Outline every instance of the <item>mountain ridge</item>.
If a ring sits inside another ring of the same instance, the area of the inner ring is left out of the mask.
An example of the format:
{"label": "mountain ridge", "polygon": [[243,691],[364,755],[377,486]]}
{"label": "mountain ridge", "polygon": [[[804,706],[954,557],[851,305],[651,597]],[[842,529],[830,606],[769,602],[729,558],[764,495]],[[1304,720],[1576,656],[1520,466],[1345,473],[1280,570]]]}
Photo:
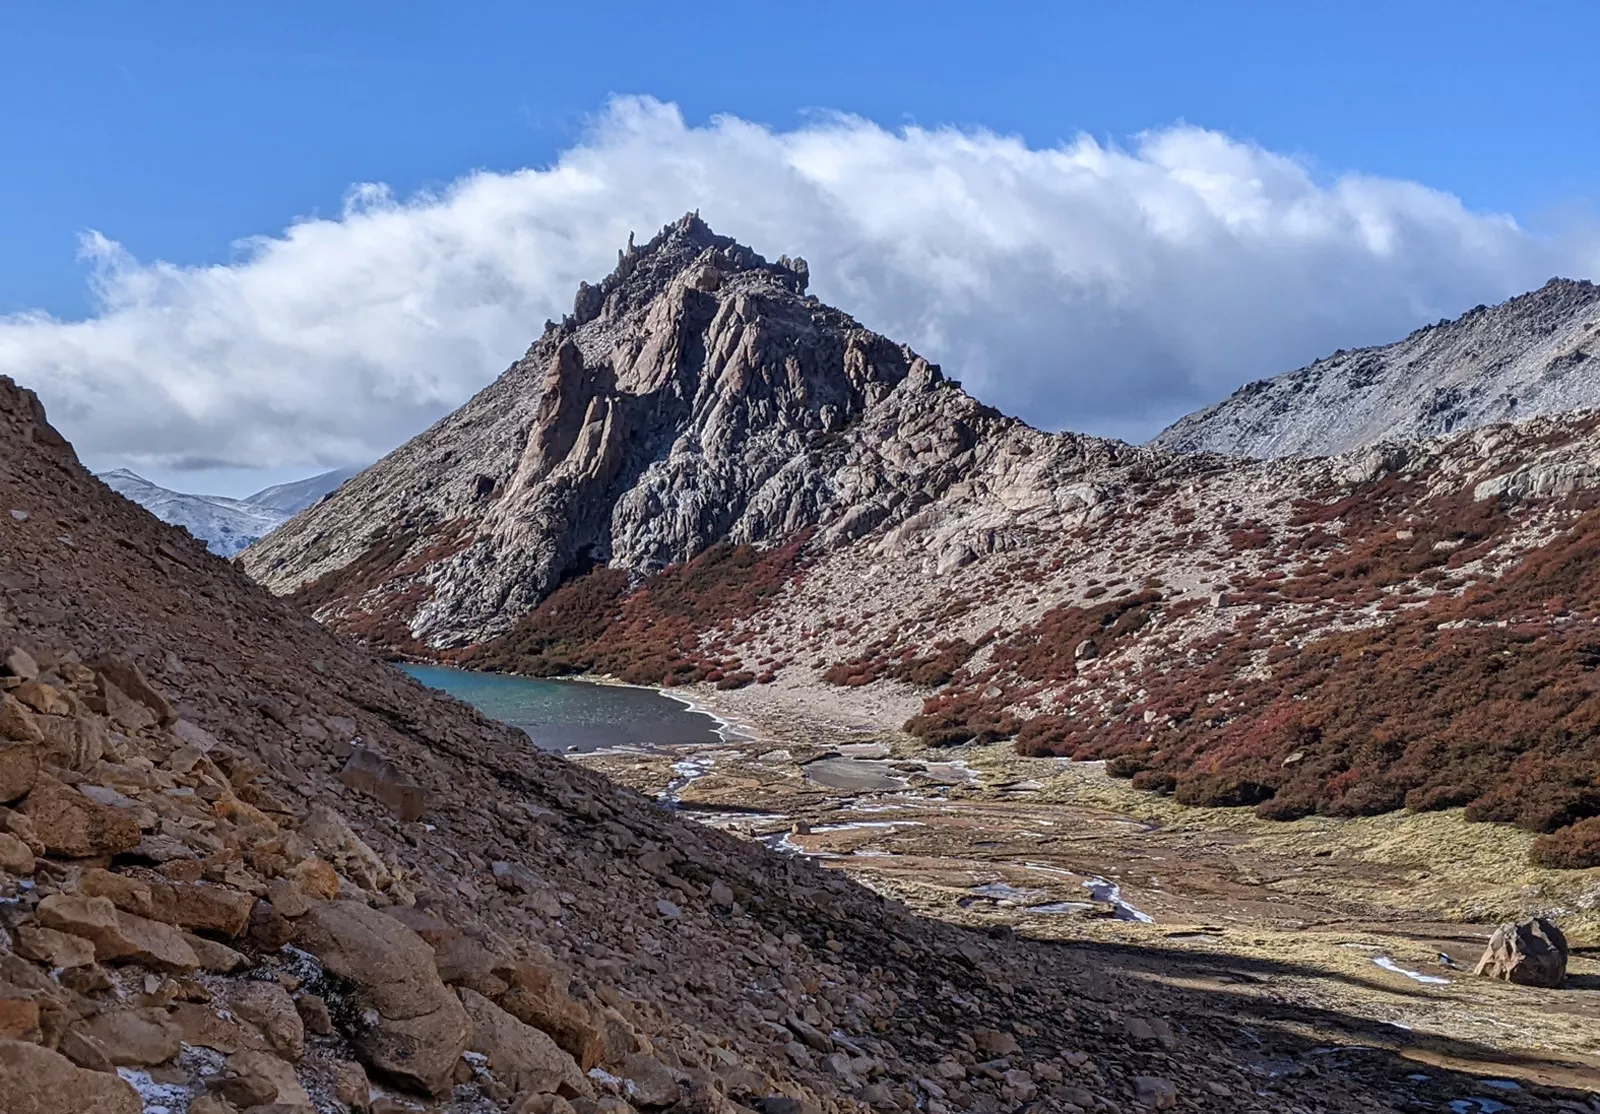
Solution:
{"label": "mountain ridge", "polygon": [[[383,551],[429,552],[425,568],[406,571],[411,598],[400,606],[413,638],[438,647],[497,635],[583,565],[601,562],[645,574],[691,558],[717,541],[768,543],[810,527],[826,546],[898,523],[987,467],[1041,512],[1083,510],[1096,500],[1086,478],[1101,471],[1204,467],[1106,439],[1040,432],[977,401],[945,378],[938,367],[805,294],[805,262],[766,259],[713,233],[691,213],[643,246],[620,253],[618,269],[598,286],[580,286],[572,314],[555,324],[494,385],[244,556],[251,573],[276,590],[289,591],[344,570],[390,560]],[[953,564],[995,539],[944,538],[933,560]],[[345,602],[370,614],[378,610],[360,603],[364,572]],[[1040,485],[1045,472],[1061,482],[1060,496]]]}
{"label": "mountain ridge", "polygon": [[1207,451],[1242,457],[1328,456],[1384,441],[1418,440],[1493,423],[1538,417],[1600,404],[1600,287],[1588,281],[1554,278],[1538,289],[1419,329],[1393,343],[1337,352],[1300,369],[1245,385],[1224,400],[1179,419],[1149,442],[1153,446],[1186,452]]}
{"label": "mountain ridge", "polygon": [[185,528],[220,556],[233,557],[309,505],[331,493],[359,470],[355,469],[332,470],[301,480],[269,487],[242,499],[180,492],[157,485],[125,467],[97,474],[98,478],[120,494],[140,504],[165,522]]}

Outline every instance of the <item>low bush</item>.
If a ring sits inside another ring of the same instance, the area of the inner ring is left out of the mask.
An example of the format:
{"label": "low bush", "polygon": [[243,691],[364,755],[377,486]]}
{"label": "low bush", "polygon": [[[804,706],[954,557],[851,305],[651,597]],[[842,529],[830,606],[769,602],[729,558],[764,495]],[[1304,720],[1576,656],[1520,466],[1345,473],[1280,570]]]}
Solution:
{"label": "low bush", "polygon": [[770,668],[755,676],[737,659],[724,658],[701,644],[707,633],[755,615],[800,574],[801,555],[808,536],[802,534],[781,547],[766,550],[720,542],[686,563],[670,567],[634,586],[626,571],[600,567],[558,588],[502,637],[481,647],[470,659],[471,667],[545,676],[590,672],[611,675],[629,683],[671,685],[695,683],[719,674],[716,684],[727,689],[776,679]]}
{"label": "low bush", "polygon": [[1581,869],[1600,866],[1600,817],[1591,817],[1535,840],[1529,856],[1536,865],[1560,869]]}

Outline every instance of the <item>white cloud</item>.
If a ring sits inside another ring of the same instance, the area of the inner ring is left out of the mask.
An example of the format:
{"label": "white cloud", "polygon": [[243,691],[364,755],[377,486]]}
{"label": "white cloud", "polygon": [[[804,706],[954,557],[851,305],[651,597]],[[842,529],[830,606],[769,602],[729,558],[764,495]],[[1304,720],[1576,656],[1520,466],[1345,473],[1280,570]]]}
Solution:
{"label": "white cloud", "polygon": [[82,322],[29,314],[0,320],[0,369],[39,390],[64,431],[95,458],[154,468],[327,466],[372,459],[462,401],[521,353],[546,320],[568,310],[577,281],[603,276],[631,230],[644,238],[688,209],[766,255],[801,254],[811,262],[814,292],[933,358],[987,401],[1041,424],[1138,437],[1247,380],[1289,369],[1331,349],[1392,339],[1419,324],[1532,287],[1554,274],[1593,274],[1596,244],[1532,237],[1507,216],[1469,211],[1456,197],[1413,183],[1352,175],[1321,182],[1304,163],[1215,132],[1181,125],[1150,132],[1125,149],[1086,138],[1037,150],[1015,138],[951,129],[890,132],[860,118],[832,117],[780,132],[728,116],[690,128],[672,105],[622,98],[604,110],[589,135],[548,169],[466,176],[442,192],[398,201],[379,185],[356,186],[338,219],[308,219],[244,244],[237,262],[203,267],[140,262],[97,233],[85,238],[99,309]]}

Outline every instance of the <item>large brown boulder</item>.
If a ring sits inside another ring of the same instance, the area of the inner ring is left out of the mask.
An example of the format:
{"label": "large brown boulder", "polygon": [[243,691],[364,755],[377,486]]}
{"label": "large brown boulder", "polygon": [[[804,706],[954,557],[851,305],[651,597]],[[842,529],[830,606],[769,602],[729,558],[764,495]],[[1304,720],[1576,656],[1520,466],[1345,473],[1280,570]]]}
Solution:
{"label": "large brown boulder", "polygon": [[162,725],[171,725],[177,718],[171,702],[149,682],[137,664],[119,657],[106,657],[93,662],[97,675],[97,684],[102,676],[124,694],[148,709]]}
{"label": "large brown boulder", "polygon": [[0,696],[0,738],[22,742],[40,742],[43,736],[30,710],[8,693]]}
{"label": "large brown boulder", "polygon": [[305,1027],[295,1003],[286,990],[274,982],[248,981],[235,986],[228,997],[228,1007],[233,1015],[255,1027],[279,1056],[290,1062],[298,1062],[304,1053]]}
{"label": "large brown boulder", "polygon": [[604,1046],[602,1036],[585,1007],[567,994],[562,980],[558,978],[551,965],[524,961],[499,968],[495,973],[512,988],[500,998],[500,1005],[519,1020],[548,1034],[587,1071],[600,1062]]}
{"label": "large brown boulder", "polygon": [[165,1062],[177,1056],[181,1048],[183,1030],[168,1017],[167,1011],[157,1008],[144,1008],[107,1011],[74,1023],[68,1031],[76,1040],[86,1044],[110,1065],[143,1067]]}
{"label": "large brown boulder", "polygon": [[99,1114],[142,1114],[143,1104],[134,1089],[116,1075],[80,1069],[59,1054],[32,1043],[0,1039],[0,1095],[4,1096],[7,1114],[83,1114],[86,1110]]}
{"label": "large brown boulder", "polygon": [[96,693],[85,702],[91,710],[110,719],[126,732],[137,732],[156,723],[158,717],[147,706],[130,697],[104,674],[96,674]]}
{"label": "large brown boulder", "polygon": [[95,802],[77,791],[51,778],[41,776],[23,804],[22,810],[32,822],[39,839],[50,853],[70,858],[84,858],[110,855],[129,850],[138,845],[142,837],[138,823],[127,811]]}
{"label": "large brown boulder", "polygon": [[592,1095],[592,1088],[577,1063],[546,1034],[525,1024],[470,988],[458,987],[457,992],[471,1019],[473,1028],[470,1049],[486,1057],[489,1070],[515,1093],[559,1094],[568,1099]]}
{"label": "large brown boulder", "polygon": [[472,1026],[465,1009],[438,976],[432,950],[417,934],[395,919],[354,901],[317,902],[299,922],[298,946],[316,957],[328,971],[357,985],[355,1013],[373,1018],[370,1025],[349,1035],[362,1061],[375,1072],[439,1096],[450,1089],[452,1074],[468,1044]]}
{"label": "large brown boulder", "polygon": [[248,925],[255,900],[250,894],[218,885],[171,883],[151,885],[152,918],[193,931],[208,931],[231,937],[241,936]]}
{"label": "large brown boulder", "polygon": [[130,961],[145,966],[181,973],[195,970],[200,965],[198,957],[182,933],[172,926],[120,911],[109,898],[69,894],[51,894],[41,901],[35,911],[40,925],[89,940],[94,946],[95,958],[100,961]]}
{"label": "large brown boulder", "polygon": [[1565,983],[1569,949],[1563,933],[1552,923],[1542,917],[1519,924],[1503,924],[1497,928],[1476,968],[1475,973],[1522,985],[1553,988],[1561,988]]}
{"label": "large brown boulder", "polygon": [[412,821],[421,817],[427,808],[426,791],[390,761],[376,752],[356,746],[340,773],[340,779],[346,786],[371,795],[382,803],[403,821]]}

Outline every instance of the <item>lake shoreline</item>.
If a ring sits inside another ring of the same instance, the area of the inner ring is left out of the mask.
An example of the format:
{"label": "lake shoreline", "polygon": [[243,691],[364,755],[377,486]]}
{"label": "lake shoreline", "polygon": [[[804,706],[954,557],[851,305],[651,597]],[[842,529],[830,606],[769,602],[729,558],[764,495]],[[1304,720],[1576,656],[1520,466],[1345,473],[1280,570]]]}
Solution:
{"label": "lake shoreline", "polygon": [[408,661],[396,663],[398,668],[423,685],[476,707],[481,713],[526,733],[534,747],[552,753],[578,753],[619,748],[719,745],[743,737],[738,725],[682,696],[646,686],[623,685],[586,677],[534,678],[507,673],[469,670],[437,663]]}
{"label": "lake shoreline", "polygon": [[[1313,1002],[1330,1023],[1322,1038],[1335,1044],[1369,1044],[1380,1031],[1405,1055],[1438,1064],[1438,1039],[1485,1047],[1511,1040],[1528,1058],[1517,1067],[1461,1060],[1455,1066],[1536,1081],[1569,1081],[1593,1069],[1585,1042],[1600,1041],[1600,1011],[1584,1022],[1594,989],[1542,992],[1474,978],[1469,969],[1496,922],[1527,916],[1532,904],[1581,904],[1580,879],[1539,871],[1534,893],[1524,857],[1529,834],[1498,825],[1468,824],[1458,812],[1276,822],[1239,810],[1190,808],[1105,775],[1104,763],[1021,757],[1006,743],[932,750],[900,729],[923,699],[917,690],[888,682],[850,690],[793,682],[721,691],[705,684],[665,689],[581,675],[558,683],[643,693],[717,725],[713,738],[637,748],[622,741],[565,756],[704,824],[784,853],[804,855],[926,915],[985,931],[1012,931],[1083,950],[1097,962],[1134,966],[1155,981],[1205,981],[1270,1002]],[[1600,986],[1600,962],[1575,950],[1571,968],[1583,986]],[[1575,945],[1600,934],[1590,915],[1569,921]],[[1242,988],[1231,972],[1242,964],[1272,973]],[[1574,1022],[1553,1039],[1547,1021],[1553,1009]],[[516,682],[557,683],[509,674],[474,674]]]}

